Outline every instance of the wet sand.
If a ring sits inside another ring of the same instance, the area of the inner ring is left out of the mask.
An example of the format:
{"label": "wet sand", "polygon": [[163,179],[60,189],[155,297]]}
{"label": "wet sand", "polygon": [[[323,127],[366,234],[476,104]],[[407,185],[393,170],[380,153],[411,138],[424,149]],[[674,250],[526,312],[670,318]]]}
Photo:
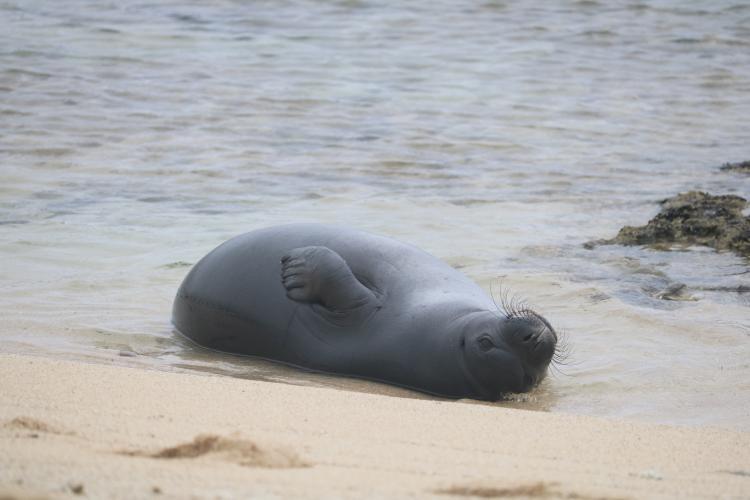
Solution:
{"label": "wet sand", "polygon": [[593,498],[739,497],[750,495],[750,433],[710,428],[675,427],[589,417],[535,412],[456,402],[399,398],[322,388],[296,386],[207,375],[172,373],[7,354],[0,357],[0,498],[119,498],[376,497]]}
{"label": "wet sand", "polygon": [[0,352],[103,362],[121,352],[138,354],[120,361],[150,369],[185,369],[316,385],[307,374],[283,373],[236,357],[212,357],[177,340],[169,319],[174,293],[191,266],[219,244],[246,231],[293,222],[333,223],[388,236],[418,247],[460,269],[489,293],[505,289],[527,301],[570,339],[572,354],[563,376],[550,380],[535,396],[537,409],[674,425],[723,426],[750,432],[749,263],[732,253],[678,245],[669,252],[638,246],[604,245],[586,250],[584,242],[614,237],[622,226],[643,226],[660,211],[659,201],[690,190],[750,198],[750,174],[718,166],[747,162],[750,1],[567,2],[453,1],[392,2],[296,0],[280,2],[223,2],[58,0],[0,2],[0,16],[8,27],[0,35],[0,319]]}

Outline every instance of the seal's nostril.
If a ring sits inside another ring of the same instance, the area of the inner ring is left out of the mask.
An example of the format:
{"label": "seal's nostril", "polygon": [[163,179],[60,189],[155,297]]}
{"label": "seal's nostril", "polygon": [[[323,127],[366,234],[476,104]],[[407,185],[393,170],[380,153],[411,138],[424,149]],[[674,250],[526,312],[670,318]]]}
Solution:
{"label": "seal's nostril", "polygon": [[531,339],[532,335],[531,333],[530,333],[526,335],[523,340],[525,342],[529,341]]}

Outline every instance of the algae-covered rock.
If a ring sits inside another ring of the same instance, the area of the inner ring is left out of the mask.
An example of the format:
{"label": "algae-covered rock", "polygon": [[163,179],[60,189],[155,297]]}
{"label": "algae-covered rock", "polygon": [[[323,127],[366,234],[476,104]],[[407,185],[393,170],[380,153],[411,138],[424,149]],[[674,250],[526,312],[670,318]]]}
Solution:
{"label": "algae-covered rock", "polygon": [[750,257],[750,217],[742,215],[742,211],[748,204],[744,198],[733,195],[725,195],[715,196],[704,192],[690,191],[661,201],[662,210],[644,226],[638,227],[626,226],[621,229],[616,237],[610,240],[601,240],[585,244],[589,248],[599,244],[645,245],[660,246],[676,244],[685,245],[703,245],[712,247],[718,250],[730,250],[746,257]]}
{"label": "algae-covered rock", "polygon": [[744,162],[731,163],[727,163],[721,166],[719,170],[737,172],[750,174],[750,161],[742,161]]}

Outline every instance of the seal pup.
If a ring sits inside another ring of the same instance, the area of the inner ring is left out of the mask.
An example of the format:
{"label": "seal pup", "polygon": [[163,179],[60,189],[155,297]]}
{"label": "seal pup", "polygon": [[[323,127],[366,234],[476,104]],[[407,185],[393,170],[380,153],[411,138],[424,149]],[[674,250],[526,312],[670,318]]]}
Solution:
{"label": "seal pup", "polygon": [[346,375],[388,383],[444,397],[496,400],[508,392],[527,392],[543,380],[558,345],[558,335],[545,318],[530,309],[512,303],[499,310],[492,298],[463,274],[420,249],[392,239],[352,229],[318,224],[291,224],[261,229],[232,238],[206,255],[190,271],[177,292],[173,308],[173,322],[177,330],[200,345],[225,352],[256,356],[316,371]]}

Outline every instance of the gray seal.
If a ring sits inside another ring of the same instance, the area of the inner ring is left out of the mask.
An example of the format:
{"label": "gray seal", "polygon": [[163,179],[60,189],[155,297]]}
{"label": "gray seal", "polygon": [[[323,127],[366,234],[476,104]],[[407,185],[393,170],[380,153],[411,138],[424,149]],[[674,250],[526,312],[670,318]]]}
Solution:
{"label": "gray seal", "polygon": [[216,350],[264,358],[315,371],[345,375],[388,383],[448,398],[500,399],[507,392],[527,392],[542,380],[555,353],[558,336],[544,317],[525,307],[498,308],[490,296],[463,274],[422,250],[396,240],[347,228],[314,224],[292,224],[261,229],[235,237],[210,252],[191,269],[178,290],[173,308],[173,322],[177,330],[198,344]]}

